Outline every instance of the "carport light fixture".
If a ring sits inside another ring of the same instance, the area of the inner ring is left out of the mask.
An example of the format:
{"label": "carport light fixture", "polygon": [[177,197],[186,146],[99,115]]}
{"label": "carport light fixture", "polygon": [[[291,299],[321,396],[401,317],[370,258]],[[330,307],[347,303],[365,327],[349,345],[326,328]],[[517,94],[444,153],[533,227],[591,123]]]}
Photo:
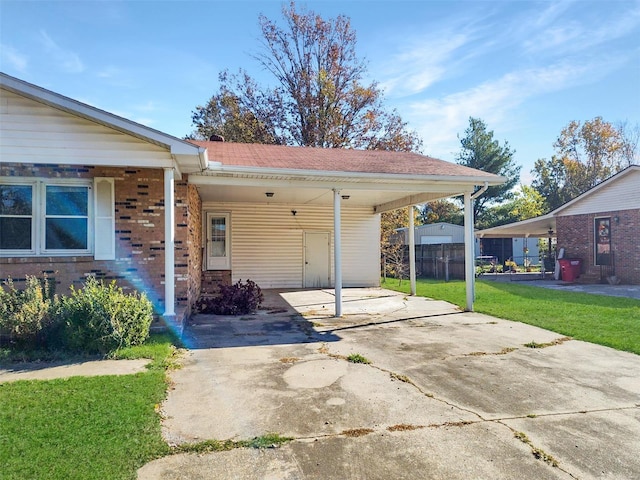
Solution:
{"label": "carport light fixture", "polygon": [[266,197],[270,198],[274,196],[274,192],[267,192],[265,193]]}
{"label": "carport light fixture", "polygon": [[350,197],[350,195],[343,195],[340,197],[344,200],[348,200]]}

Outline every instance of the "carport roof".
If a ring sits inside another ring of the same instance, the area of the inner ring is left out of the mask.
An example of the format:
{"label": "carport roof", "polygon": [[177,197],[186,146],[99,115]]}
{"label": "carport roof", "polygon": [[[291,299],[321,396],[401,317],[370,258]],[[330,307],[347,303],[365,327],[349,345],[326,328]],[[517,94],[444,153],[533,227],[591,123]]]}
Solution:
{"label": "carport roof", "polygon": [[239,143],[212,141],[192,141],[197,145],[207,149],[210,167],[216,165],[294,171],[312,171],[326,173],[333,172],[338,173],[446,177],[456,177],[467,180],[473,180],[480,184],[487,182],[494,184],[504,183],[504,179],[500,176],[415,153],[374,150],[365,150],[334,148],[321,148]]}
{"label": "carport roof", "polygon": [[350,198],[349,205],[371,207],[377,213],[444,198],[473,192],[476,185],[497,185],[505,182],[503,177],[415,153],[405,152],[300,147],[208,141],[192,141],[196,145],[205,149],[209,160],[208,168],[199,174],[190,175],[189,182],[197,186],[203,202],[238,202],[265,203],[265,192],[270,191],[268,203],[299,204],[332,204],[331,190],[338,191],[346,198]]}
{"label": "carport roof", "polygon": [[486,229],[482,230],[476,231],[476,236],[483,238],[501,238],[524,237],[556,237],[556,217],[553,212],[542,216],[514,223]]}

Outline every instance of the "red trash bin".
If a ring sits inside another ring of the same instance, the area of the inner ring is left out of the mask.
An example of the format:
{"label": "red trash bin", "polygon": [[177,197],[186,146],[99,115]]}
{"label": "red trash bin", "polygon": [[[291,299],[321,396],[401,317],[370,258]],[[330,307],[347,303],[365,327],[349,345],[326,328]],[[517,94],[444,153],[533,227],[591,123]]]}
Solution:
{"label": "red trash bin", "polygon": [[561,280],[571,282],[575,281],[574,270],[572,267],[571,260],[569,259],[559,259],[558,261],[560,265],[561,275]]}
{"label": "red trash bin", "polygon": [[581,270],[581,259],[577,258],[572,258],[574,259],[570,259],[570,264],[574,280],[576,279],[580,276]]}

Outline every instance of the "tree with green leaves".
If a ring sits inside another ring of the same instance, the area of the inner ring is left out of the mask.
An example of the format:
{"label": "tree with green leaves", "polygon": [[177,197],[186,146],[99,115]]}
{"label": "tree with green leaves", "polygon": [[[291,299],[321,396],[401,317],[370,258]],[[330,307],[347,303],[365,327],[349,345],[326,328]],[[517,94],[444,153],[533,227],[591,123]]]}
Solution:
{"label": "tree with green leaves", "polygon": [[501,204],[493,205],[486,209],[483,216],[482,221],[478,224],[478,228],[488,228],[533,218],[542,215],[545,211],[545,205],[543,196],[537,190],[530,186],[521,184],[514,194],[512,199]]}
{"label": "tree with green leaves", "polygon": [[462,148],[457,158],[457,163],[462,165],[498,175],[504,176],[507,180],[504,184],[489,187],[485,193],[475,200],[473,205],[474,217],[479,224],[483,222],[482,216],[488,207],[493,203],[500,203],[513,197],[511,191],[519,182],[519,177],[521,166],[515,164],[513,157],[515,151],[510,148],[506,141],[502,147],[499,142],[495,140],[493,131],[489,131],[484,121],[478,118],[469,117],[469,127],[464,131],[464,136],[460,139]]}
{"label": "tree with green leaves", "polygon": [[553,145],[556,152],[550,160],[542,159],[537,160],[532,171],[534,178],[532,185],[545,199],[547,211],[553,210],[572,199],[578,196],[622,169],[637,162],[638,128],[630,128],[626,123],[616,126],[598,117],[583,123],[572,121],[564,128]]}
{"label": "tree with green leaves", "polygon": [[276,88],[261,87],[244,70],[234,76],[224,72],[220,77],[220,90],[203,106],[197,106],[192,118],[195,129],[191,138],[208,138],[215,133],[230,141],[271,143],[330,148],[350,148],[407,151],[418,151],[423,144],[416,133],[408,130],[407,125],[395,110],[389,111],[383,107],[383,93],[375,82],[365,83],[366,65],[356,54],[356,36],[348,18],[342,15],[328,21],[311,11],[296,11],[296,3],[292,2],[282,10],[284,21],[282,26],[262,15],[259,19],[263,50],[254,57],[276,80]]}
{"label": "tree with green leaves", "polygon": [[458,225],[463,225],[464,222],[462,209],[452,201],[446,199],[442,199],[426,203],[419,207],[418,221],[423,224],[428,224],[441,222],[450,223]]}

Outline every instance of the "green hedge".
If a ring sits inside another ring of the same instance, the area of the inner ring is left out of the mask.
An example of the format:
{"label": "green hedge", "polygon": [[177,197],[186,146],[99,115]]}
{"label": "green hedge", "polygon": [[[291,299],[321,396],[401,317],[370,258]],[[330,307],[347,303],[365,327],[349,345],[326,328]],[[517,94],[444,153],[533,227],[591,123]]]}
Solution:
{"label": "green hedge", "polygon": [[153,314],[153,307],[146,295],[135,292],[127,294],[113,282],[106,285],[92,277],[88,278],[82,288],[76,289],[72,287],[69,296],[48,296],[49,287],[46,278],[42,280],[28,275],[24,291],[16,289],[11,280],[5,283],[6,288],[0,288],[0,334],[9,338],[11,345],[22,349],[37,348],[60,349],[73,352],[94,353],[108,353],[124,347],[142,344],[148,336]]}

